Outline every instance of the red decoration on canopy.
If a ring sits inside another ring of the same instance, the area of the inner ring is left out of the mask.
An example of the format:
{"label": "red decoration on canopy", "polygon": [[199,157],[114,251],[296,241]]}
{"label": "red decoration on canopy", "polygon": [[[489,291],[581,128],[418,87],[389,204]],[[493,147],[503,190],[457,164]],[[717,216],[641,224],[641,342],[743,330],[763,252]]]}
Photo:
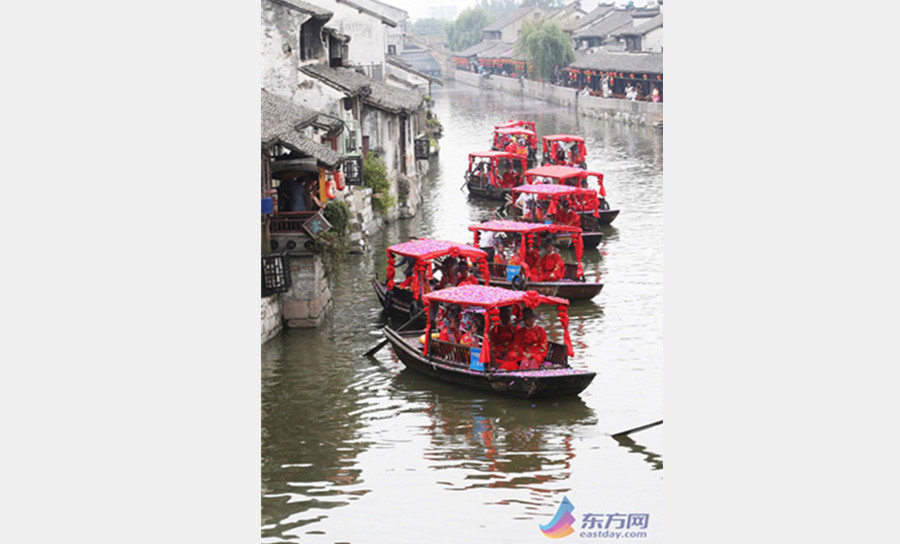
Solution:
{"label": "red decoration on canopy", "polygon": [[567,354],[570,356],[574,356],[574,352],[571,341],[568,327],[569,323],[569,317],[567,311],[567,307],[564,305],[557,305],[557,311],[560,322],[563,327],[564,335],[564,342],[567,348]]}
{"label": "red decoration on canopy", "polygon": [[482,363],[488,363],[490,360],[490,331],[494,323],[496,323],[499,319],[499,310],[495,307],[490,309],[486,312],[483,340],[479,361]]}
{"label": "red decoration on canopy", "polygon": [[474,244],[472,244],[476,247],[480,247],[480,232],[475,230],[474,235]]}
{"label": "red decoration on canopy", "polygon": [[394,266],[393,256],[388,249],[387,254],[388,257],[387,262],[386,278],[387,280],[386,289],[390,290],[394,287],[395,265]]}
{"label": "red decoration on canopy", "polygon": [[[427,357],[431,338],[431,319],[426,319],[425,338],[424,353]],[[426,298],[424,302],[425,312],[426,317],[431,315],[430,306],[430,301]]]}
{"label": "red decoration on canopy", "polygon": [[540,300],[539,295],[536,291],[529,290],[524,293],[523,298],[523,303],[529,308],[533,309],[540,304]]}
{"label": "red decoration on canopy", "polygon": [[489,266],[486,259],[479,259],[477,262],[480,269],[481,273],[485,280],[484,283],[485,287],[489,285],[490,277],[490,273]]}
{"label": "red decoration on canopy", "polygon": [[573,244],[575,252],[577,267],[577,276],[580,277],[584,274],[582,263],[583,249],[584,249],[583,240],[580,233],[573,235]]}

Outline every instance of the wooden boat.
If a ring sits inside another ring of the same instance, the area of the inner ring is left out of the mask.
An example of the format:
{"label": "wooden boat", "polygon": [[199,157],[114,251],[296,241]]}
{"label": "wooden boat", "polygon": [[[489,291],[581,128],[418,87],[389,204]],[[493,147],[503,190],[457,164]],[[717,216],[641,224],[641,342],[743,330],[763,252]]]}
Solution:
{"label": "wooden boat", "polygon": [[[483,151],[470,153],[468,157],[468,167],[464,176],[469,193],[473,196],[496,200],[505,200],[510,188],[522,183],[522,175],[527,168],[526,156],[513,154],[502,151]],[[503,180],[507,172],[511,172],[513,179],[505,184]]]}
{"label": "wooden boat", "polygon": [[[591,213],[584,213],[580,211],[591,206],[590,201],[597,196],[593,190],[565,185],[524,184],[511,189],[511,199],[505,207],[505,216],[513,220],[541,223],[552,222],[553,210],[565,200],[573,210],[576,210],[581,219],[581,237],[585,248],[593,249],[597,247],[603,238],[598,217]],[[563,237],[559,243],[564,247],[570,247],[571,243]]]}
{"label": "wooden boat", "polygon": [[509,146],[524,139],[525,142],[525,149],[523,155],[527,156],[527,166],[530,168],[537,165],[537,135],[533,130],[520,126],[514,126],[505,128],[498,128],[494,130],[491,149],[499,151],[503,151],[514,153],[513,149],[520,149],[518,145]]}
{"label": "wooden boat", "polygon": [[[594,282],[587,282],[582,265],[583,245],[581,238],[581,229],[573,226],[500,220],[492,220],[467,227],[474,235],[474,246],[479,247],[483,244],[482,233],[493,233],[492,241],[497,241],[498,237],[516,245],[519,261],[524,263],[526,253],[530,247],[536,247],[539,243],[539,238],[551,236],[556,239],[561,236],[568,236],[575,251],[576,263],[566,263],[564,276],[562,280],[536,282],[528,279],[527,265],[510,265],[492,262],[489,266],[491,275],[490,284],[500,287],[518,290],[533,290],[543,295],[560,297],[570,300],[588,300],[599,294],[603,287],[598,276]],[[496,251],[496,247],[480,247],[492,255]]]}
{"label": "wooden boat", "polygon": [[568,166],[552,165],[547,165],[527,170],[523,175],[524,185],[535,184],[544,184],[561,185],[586,189],[589,193],[583,193],[583,198],[578,198],[571,202],[572,208],[586,217],[593,217],[596,221],[591,221],[583,226],[585,233],[595,230],[595,226],[609,225],[619,215],[619,210],[612,210],[606,198],[606,192],[603,182],[603,173],[589,171]]}
{"label": "wooden boat", "polygon": [[536,133],[537,131],[535,122],[531,121],[517,120],[511,120],[494,126],[494,130],[506,128],[522,127]]}
{"label": "wooden boat", "polygon": [[558,165],[578,167],[583,169],[587,169],[586,160],[586,149],[584,140],[582,137],[564,134],[542,136],[542,165]]}
{"label": "wooden boat", "polygon": [[[421,296],[436,286],[437,282],[433,280],[433,266],[436,261],[449,257],[468,259],[481,269],[485,284],[489,281],[487,255],[484,251],[467,245],[454,242],[424,238],[393,245],[386,249],[387,256],[386,279],[382,283],[376,276],[372,281],[374,290],[379,301],[386,313],[393,319],[407,321],[416,316],[422,308]],[[395,269],[398,265],[395,261],[396,255],[401,257],[408,262],[405,266],[410,273],[405,281],[398,285],[394,283]],[[424,315],[415,322],[424,323]]]}
{"label": "wooden boat", "polygon": [[569,357],[574,355],[568,329],[568,300],[545,296],[532,291],[514,291],[497,287],[467,285],[424,294],[423,298],[427,311],[431,314],[433,305],[455,304],[465,308],[477,308],[484,312],[487,330],[494,324],[500,307],[512,307],[514,312],[524,307],[534,308],[541,304],[555,304],[564,335],[564,343],[548,342],[549,348],[544,366],[533,370],[500,370],[491,352],[487,337],[480,346],[472,347],[441,341],[431,336],[432,328],[430,322],[423,331],[399,332],[389,327],[384,328],[384,333],[395,354],[406,367],[437,379],[473,388],[521,398],[534,398],[579,395],[592,381],[597,373],[570,367]]}

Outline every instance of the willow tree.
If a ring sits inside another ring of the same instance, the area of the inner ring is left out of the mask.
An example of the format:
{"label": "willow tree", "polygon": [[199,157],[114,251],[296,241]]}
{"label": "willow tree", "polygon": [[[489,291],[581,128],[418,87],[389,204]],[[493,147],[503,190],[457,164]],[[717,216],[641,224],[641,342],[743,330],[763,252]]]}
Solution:
{"label": "willow tree", "polygon": [[525,57],[532,67],[532,78],[550,79],[555,66],[561,68],[575,61],[576,57],[569,36],[565,34],[556,22],[552,22],[542,17],[534,20],[525,22],[522,26],[516,44],[516,53]]}
{"label": "willow tree", "polygon": [[495,16],[491,15],[481,8],[470,8],[463,11],[459,16],[455,22],[448,24],[445,28],[449,47],[453,51],[460,51],[481,42],[483,37],[483,29],[489,25],[495,20]]}

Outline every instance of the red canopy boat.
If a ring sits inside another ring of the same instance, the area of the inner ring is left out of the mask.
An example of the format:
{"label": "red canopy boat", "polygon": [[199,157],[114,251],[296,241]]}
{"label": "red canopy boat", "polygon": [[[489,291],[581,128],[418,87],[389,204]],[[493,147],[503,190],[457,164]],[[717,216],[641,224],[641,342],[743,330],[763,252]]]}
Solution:
{"label": "red canopy boat", "polygon": [[537,135],[535,131],[521,126],[513,126],[504,128],[495,128],[491,147],[494,150],[504,151],[525,156],[527,159],[529,167],[536,165],[537,159]]}
{"label": "red canopy boat", "polygon": [[[593,217],[597,226],[610,224],[618,214],[620,210],[611,210],[606,197],[606,192],[603,181],[604,175],[600,173],[567,166],[551,165],[547,165],[527,170],[523,176],[524,184],[543,184],[562,185],[590,190],[590,194],[585,194],[584,198],[580,198],[570,203],[573,209],[586,217]],[[597,230],[593,225],[583,225],[585,232]]]}
{"label": "red canopy boat", "polygon": [[545,296],[533,291],[516,291],[494,287],[466,285],[425,294],[423,299],[429,314],[436,305],[458,305],[463,308],[476,308],[484,317],[482,330],[488,330],[499,321],[500,308],[509,307],[514,316],[522,315],[524,308],[534,309],[543,304],[555,305],[563,335],[563,343],[548,341],[544,363],[534,370],[502,370],[491,348],[491,334],[486,334],[478,345],[472,346],[442,341],[432,336],[432,327],[429,321],[424,331],[402,332],[386,327],[383,332],[397,356],[405,366],[429,376],[470,387],[523,398],[577,395],[589,385],[596,374],[590,371],[571,368],[568,360],[574,353],[569,333],[568,301],[557,297]]}
{"label": "red canopy boat", "polygon": [[[582,231],[581,236],[585,248],[596,248],[603,239],[603,234],[599,229],[599,222],[600,212],[595,206],[591,206],[591,202],[596,200],[596,191],[567,185],[525,184],[511,189],[511,199],[506,207],[507,216],[515,220],[540,223],[555,222],[557,212],[564,200],[580,218]],[[587,213],[579,211],[593,207],[594,211]],[[563,240],[563,245],[570,245]]]}
{"label": "red canopy boat", "polygon": [[[495,258],[489,266],[491,273],[491,284],[501,287],[523,290],[533,290],[543,295],[556,296],[572,300],[588,300],[599,294],[603,286],[597,277],[595,282],[588,283],[585,278],[582,262],[583,244],[580,228],[566,225],[521,222],[505,220],[494,220],[467,227],[474,233],[474,247],[481,247],[493,255],[503,254],[500,259]],[[542,238],[555,238],[560,235],[566,235],[574,248],[576,259],[575,263],[566,263],[562,278],[551,281],[536,281],[532,279],[533,271],[527,261],[527,252],[538,247]],[[485,248],[481,233],[492,233],[492,238]],[[507,256],[505,251],[508,247],[511,251],[511,255]]]}
{"label": "red canopy boat", "polygon": [[517,120],[511,120],[494,126],[495,131],[497,129],[519,127],[523,127],[528,129],[533,132],[537,133],[535,122],[531,121]]}
{"label": "red canopy boat", "polygon": [[542,165],[554,165],[575,166],[586,170],[586,149],[584,140],[582,137],[564,134],[542,136]]}
{"label": "red canopy boat", "polygon": [[523,174],[527,167],[526,157],[501,151],[483,151],[470,153],[468,157],[468,166],[465,176],[467,187],[471,195],[490,199],[504,200],[511,187],[521,184]]}
{"label": "red canopy boat", "polygon": [[[376,276],[373,280],[373,286],[381,304],[392,318],[408,320],[416,316],[422,308],[421,296],[431,290],[438,284],[433,279],[433,263],[440,258],[442,264],[446,258],[464,259],[481,269],[481,275],[486,286],[490,280],[486,252],[468,245],[447,241],[424,238],[393,245],[386,249],[387,256],[386,279],[384,283],[380,282]],[[405,261],[407,276],[403,282],[395,284],[395,268],[399,265],[393,261],[399,254],[403,259],[400,265]]]}

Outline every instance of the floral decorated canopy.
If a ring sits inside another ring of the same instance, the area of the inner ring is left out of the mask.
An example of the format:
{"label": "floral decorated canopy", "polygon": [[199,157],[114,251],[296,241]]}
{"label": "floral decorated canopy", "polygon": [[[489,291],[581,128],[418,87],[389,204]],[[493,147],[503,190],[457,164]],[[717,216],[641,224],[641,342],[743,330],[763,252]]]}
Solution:
{"label": "floral decorated canopy", "polygon": [[462,256],[475,260],[480,259],[486,259],[487,253],[481,250],[468,245],[455,242],[423,238],[389,246],[386,250],[390,258],[394,254],[411,257],[421,260],[431,260],[445,255]]}
{"label": "floral decorated canopy", "polygon": [[[596,194],[595,190],[565,185],[539,184],[532,184],[530,185],[522,185],[514,187],[510,190],[514,193],[518,193],[538,195],[539,198],[543,196],[548,198],[564,196],[577,195],[591,196]],[[533,172],[535,168],[525,173]]]}
{"label": "floral decorated canopy", "polygon": [[495,129],[495,133],[499,135],[517,135],[536,136],[535,132],[529,129],[522,127],[509,127],[503,128]]}
{"label": "floral decorated canopy", "polygon": [[491,151],[483,151],[473,152],[469,154],[470,163],[473,158],[502,158],[520,160],[523,158],[519,155],[502,151]]}
{"label": "floral decorated canopy", "polygon": [[584,139],[581,137],[572,135],[564,134],[556,134],[554,135],[547,135],[542,137],[545,143],[549,141],[577,142],[583,143]]}
{"label": "floral decorated canopy", "polygon": [[510,120],[494,127],[495,130],[500,129],[506,128],[521,127],[525,127],[535,132],[535,123],[532,121]]}
{"label": "floral decorated canopy", "polygon": [[476,306],[488,309],[523,303],[531,309],[542,303],[569,306],[569,301],[563,298],[541,295],[534,291],[518,291],[497,287],[474,285],[464,285],[457,287],[444,289],[426,294],[423,297],[426,303],[433,302],[440,302],[465,306]]}
{"label": "floral decorated canopy", "polygon": [[541,176],[553,178],[559,180],[565,179],[576,176],[581,177],[585,176],[585,171],[579,168],[560,165],[546,165],[533,168],[525,172],[525,175]]}
{"label": "floral decorated canopy", "polygon": [[[475,306],[484,308],[486,317],[485,330],[490,330],[491,326],[499,321],[499,307],[521,304],[533,309],[542,303],[556,305],[557,314],[563,329],[565,345],[569,356],[575,355],[573,349],[568,328],[569,318],[567,310],[569,303],[567,299],[542,295],[534,291],[517,291],[495,287],[472,285],[465,285],[432,292],[422,296],[427,307],[433,302],[456,304],[463,306]],[[490,335],[485,333],[479,360],[484,363],[490,359]],[[430,337],[431,331],[431,321],[429,320],[425,331],[426,337]],[[424,354],[428,354],[428,341],[424,347]]]}
{"label": "floral decorated canopy", "polygon": [[507,220],[494,220],[469,226],[468,230],[475,232],[480,231],[527,233],[555,232],[565,232],[580,233],[582,229],[568,225],[563,225],[539,223],[532,223]]}
{"label": "floral decorated canopy", "polygon": [[410,278],[412,294],[417,301],[420,297],[422,289],[428,280],[432,280],[432,260],[441,256],[462,257],[472,260],[479,266],[486,286],[490,279],[486,252],[471,246],[454,242],[422,238],[387,247],[386,289],[390,290],[394,288],[395,266],[394,260],[395,254],[415,259],[414,272]]}

